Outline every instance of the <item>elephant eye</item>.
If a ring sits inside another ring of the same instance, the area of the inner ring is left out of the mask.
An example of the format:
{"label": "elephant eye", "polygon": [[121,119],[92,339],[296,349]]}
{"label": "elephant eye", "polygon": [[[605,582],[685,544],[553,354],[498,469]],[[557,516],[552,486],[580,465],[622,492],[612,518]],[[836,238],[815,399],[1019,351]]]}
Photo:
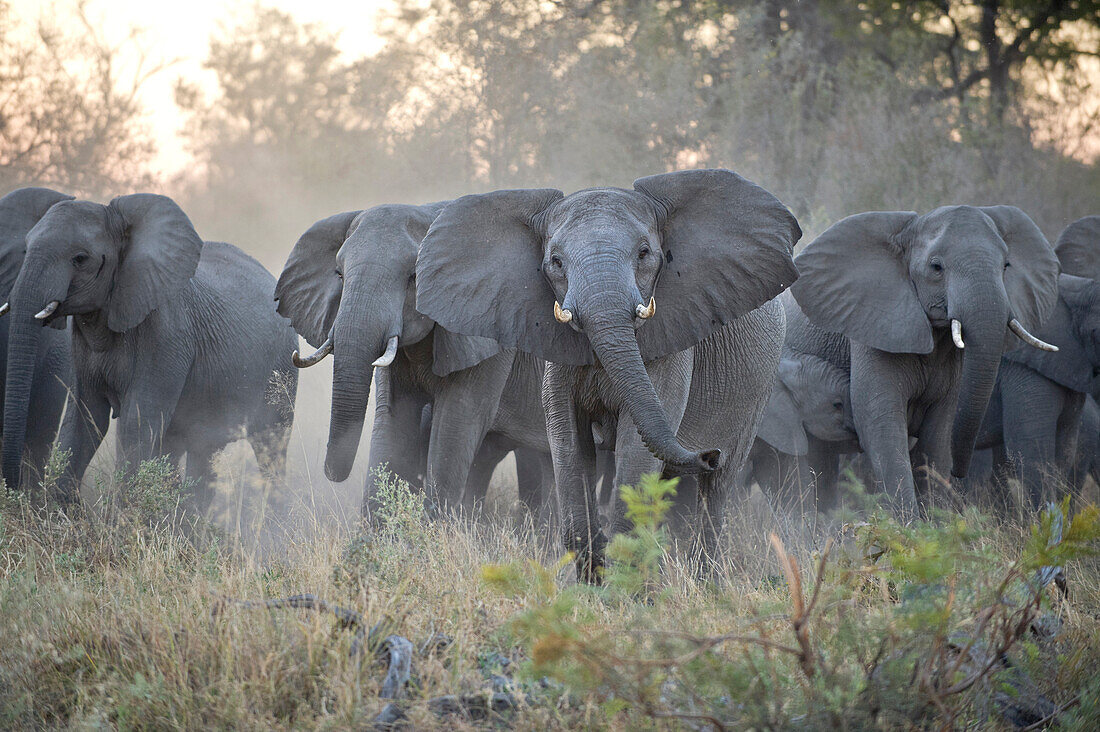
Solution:
{"label": "elephant eye", "polygon": [[550,259],[552,265],[557,268],[562,268],[563,264],[561,258],[557,255],[552,255]]}
{"label": "elephant eye", "polygon": [[940,262],[936,260],[932,260],[930,263],[930,267],[933,272],[939,273],[943,271],[943,266]]}
{"label": "elephant eye", "polygon": [[840,401],[835,401],[832,405],[835,410],[839,411],[843,409],[843,403]]}
{"label": "elephant eye", "polygon": [[1006,261],[1003,268],[1007,270],[1011,265],[1010,264],[1010,262]]}
{"label": "elephant eye", "polygon": [[86,254],[82,253],[76,255],[72,257],[72,264],[78,267],[84,264],[90,257]]}
{"label": "elephant eye", "polygon": [[638,256],[639,260],[643,260],[649,255],[651,250],[648,246],[642,246],[638,252]]}
{"label": "elephant eye", "polygon": [[342,280],[343,279],[343,275],[341,271],[337,269],[337,270],[334,271],[337,278]]}

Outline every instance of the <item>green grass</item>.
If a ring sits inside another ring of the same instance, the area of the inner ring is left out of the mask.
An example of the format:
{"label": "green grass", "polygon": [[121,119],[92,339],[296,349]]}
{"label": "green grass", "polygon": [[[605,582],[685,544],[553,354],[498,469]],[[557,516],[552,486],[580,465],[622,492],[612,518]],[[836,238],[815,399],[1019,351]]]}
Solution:
{"label": "green grass", "polygon": [[[724,726],[737,729],[1008,728],[1004,707],[1041,695],[1058,709],[1065,729],[1095,729],[1100,722],[1100,565],[1094,555],[1100,530],[1096,509],[1086,507],[1065,521],[1062,542],[1050,549],[1051,519],[1033,525],[967,508],[904,527],[872,509],[820,541],[765,539],[746,509],[732,517],[726,561],[704,580],[677,558],[661,522],[671,484],[649,478],[627,496],[636,530],[611,542],[605,584],[597,589],[574,584],[570,565],[539,532],[492,518],[479,523],[434,521],[408,487],[385,476],[384,511],[374,531],[282,527],[284,549],[262,551],[181,511],[178,497],[187,488],[166,462],[155,461],[98,485],[98,500],[78,519],[51,512],[31,495],[5,494],[0,501],[0,728],[163,728],[328,729],[367,728],[388,701],[378,697],[386,667],[370,659],[348,657],[353,637],[327,614],[223,605],[223,598],[254,600],[311,592],[411,640],[417,651],[403,707],[415,728],[467,727],[647,729]],[[508,676],[519,708],[487,722],[437,715],[429,700],[444,695],[488,694],[495,676]],[[1034,595],[1027,581],[1044,564],[1064,564],[1070,600],[1050,590]],[[1053,639],[1040,639],[1027,628],[1034,617],[1061,624]],[[983,668],[981,653],[1002,653],[1013,665]],[[450,640],[441,647],[428,642],[440,633]]]}

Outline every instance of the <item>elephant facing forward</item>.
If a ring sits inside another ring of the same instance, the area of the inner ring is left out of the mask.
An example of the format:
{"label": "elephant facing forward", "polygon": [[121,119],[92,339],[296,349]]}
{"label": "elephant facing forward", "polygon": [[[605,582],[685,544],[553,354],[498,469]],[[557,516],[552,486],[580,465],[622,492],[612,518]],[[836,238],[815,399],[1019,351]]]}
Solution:
{"label": "elephant facing forward", "polygon": [[[524,452],[520,464],[538,462],[537,453],[548,454],[544,416],[539,395],[543,364],[536,359],[486,339],[456,334],[415,309],[418,287],[415,269],[420,241],[444,204],[388,205],[343,213],[318,221],[300,237],[290,255],[275,291],[279,311],[290,318],[296,330],[318,351],[295,363],[308,367],[333,354],[333,391],[325,471],[330,480],[344,481],[352,469],[364,424],[372,381],[376,383],[376,408],[368,459],[372,468],[384,465],[413,484],[423,468],[422,434],[427,434],[425,483],[430,499],[453,509],[465,501],[467,509],[482,495],[493,465],[508,451],[527,447],[537,455],[531,461]],[[524,479],[520,496],[532,507],[541,502],[541,488]],[[365,515],[373,513],[374,479],[369,476],[362,507]],[[422,431],[421,415],[429,415],[430,426]],[[465,490],[472,472],[476,484]]]}
{"label": "elephant facing forward", "polygon": [[[1049,316],[1057,297],[1058,262],[1049,243],[1028,216],[1013,206],[948,206],[920,216],[913,212],[871,212],[844,218],[811,243],[795,258],[801,276],[791,289],[804,315],[791,318],[788,345],[794,351],[819,356],[850,374],[853,423],[876,476],[899,515],[912,516],[918,507],[913,468],[926,467],[965,478],[984,414],[992,394],[1003,352],[1024,340],[1030,347],[1053,348],[1031,335]],[[909,437],[917,438],[911,459]]]}
{"label": "elephant facing forward", "polygon": [[[24,466],[29,468],[32,474],[40,477],[59,427],[65,402],[72,380],[69,334],[66,330],[51,329],[42,333],[35,355],[32,371],[31,401],[36,407],[27,414],[27,423],[10,425],[11,432],[5,432],[5,439],[24,444]],[[74,197],[44,188],[21,188],[0,198],[0,298],[6,303],[24,260],[27,234],[54,204]],[[3,318],[0,322],[0,393],[1,404],[6,385],[8,342],[10,318]]]}
{"label": "elephant facing forward", "polygon": [[[794,217],[773,195],[728,170],[696,170],[653,176],[636,181],[633,189],[595,188],[565,196],[558,190],[513,190],[466,196],[452,203],[436,218],[423,242],[417,264],[417,309],[457,332],[488,338],[548,360],[543,389],[565,547],[576,552],[578,578],[597,581],[607,538],[598,524],[594,424],[614,427],[615,483],[636,485],[643,472],[700,472],[694,524],[698,550],[712,556],[727,497],[748,451],[775,378],[784,332],[782,308],[770,301],[797,277],[790,255],[800,232]],[[627,528],[622,500],[614,501],[612,532]]]}
{"label": "elephant facing forward", "polygon": [[[12,291],[4,419],[5,435],[14,435],[28,414],[35,354],[44,326],[63,327],[66,316],[72,316],[72,361],[76,380],[60,433],[59,447],[72,455],[61,484],[62,500],[78,502],[80,479],[107,431],[112,410],[118,418],[118,462],[131,465],[158,455],[187,456],[187,476],[196,482],[193,507],[203,513],[211,502],[212,454],[245,432],[268,481],[282,476],[298,377],[288,357],[297,337],[271,305],[275,279],[257,262],[227,243],[203,243],[184,212],[168,197],[150,194],[134,194],[113,199],[108,205],[78,200],[55,203],[27,235],[27,254]],[[3,442],[3,473],[10,486],[17,483],[22,445],[14,439]]]}

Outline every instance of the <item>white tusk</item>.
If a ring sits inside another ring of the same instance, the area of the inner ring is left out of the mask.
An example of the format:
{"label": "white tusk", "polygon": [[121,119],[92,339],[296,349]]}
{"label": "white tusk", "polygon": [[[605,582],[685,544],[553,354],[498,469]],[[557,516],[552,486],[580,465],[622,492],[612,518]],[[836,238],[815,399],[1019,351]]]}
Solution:
{"label": "white tusk", "polygon": [[60,303],[56,300],[49,303],[40,311],[34,317],[39,320],[43,320],[51,316],[57,309]]}
{"label": "white tusk", "polygon": [[318,363],[333,352],[334,344],[333,338],[331,332],[325,342],[312,354],[302,359],[297,349],[292,353],[292,362],[294,366],[300,369],[309,367]]}
{"label": "white tusk", "polygon": [[554,308],[554,318],[560,323],[568,323],[572,320],[573,316],[572,312],[570,310],[561,308],[560,304],[555,299]]}
{"label": "white tusk", "polygon": [[962,325],[960,321],[956,319],[951,319],[951,333],[953,341],[956,347],[960,349],[965,349],[965,344],[962,335]]}
{"label": "white tusk", "polygon": [[647,319],[653,316],[655,312],[655,299],[652,295],[648,305],[637,304],[635,311],[638,318]]}
{"label": "white tusk", "polygon": [[389,339],[385,352],[377,359],[372,364],[372,366],[379,367],[389,366],[394,360],[397,350],[399,337],[395,335]]}
{"label": "white tusk", "polygon": [[1038,349],[1051,352],[1058,352],[1059,348],[1056,346],[1043,341],[1030,334],[1017,319],[1013,318],[1008,323],[1009,327],[1013,332],[1016,335],[1027,344]]}
{"label": "white tusk", "polygon": [[10,303],[6,302],[0,307],[0,317],[9,313],[10,311]]}

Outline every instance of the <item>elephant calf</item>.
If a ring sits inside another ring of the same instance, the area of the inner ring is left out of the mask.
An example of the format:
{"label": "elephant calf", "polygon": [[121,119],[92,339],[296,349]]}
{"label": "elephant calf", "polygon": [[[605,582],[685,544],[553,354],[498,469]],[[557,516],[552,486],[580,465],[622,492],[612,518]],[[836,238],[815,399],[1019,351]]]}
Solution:
{"label": "elephant calf", "polygon": [[[211,460],[214,452],[246,433],[266,479],[283,473],[298,376],[289,359],[297,336],[272,307],[275,280],[260,264],[229,244],[203,242],[180,207],[164,195],[138,194],[116,198],[106,205],[85,201],[63,201],[52,206],[26,236],[26,256],[10,297],[11,316],[4,418],[5,435],[12,436],[27,417],[36,350],[43,333],[41,326],[64,327],[66,316],[72,316],[72,361],[76,379],[60,433],[59,447],[72,455],[61,484],[62,500],[78,502],[80,480],[108,428],[112,409],[118,420],[119,463],[132,465],[158,455],[187,456],[186,472],[196,483],[193,506],[205,512],[211,499]],[[10,485],[17,485],[22,442],[11,438],[3,444],[3,475]]]}
{"label": "elephant calf", "polygon": [[[837,461],[840,454],[860,450],[852,419],[848,378],[845,372],[817,356],[788,352],[783,355],[778,368],[778,377],[764,412],[746,467],[746,487],[754,480],[770,498],[802,514],[815,509],[824,512],[836,507]],[[780,297],[789,319],[798,306],[787,293]],[[824,473],[816,477],[810,469],[808,459],[812,454],[814,465]]]}

